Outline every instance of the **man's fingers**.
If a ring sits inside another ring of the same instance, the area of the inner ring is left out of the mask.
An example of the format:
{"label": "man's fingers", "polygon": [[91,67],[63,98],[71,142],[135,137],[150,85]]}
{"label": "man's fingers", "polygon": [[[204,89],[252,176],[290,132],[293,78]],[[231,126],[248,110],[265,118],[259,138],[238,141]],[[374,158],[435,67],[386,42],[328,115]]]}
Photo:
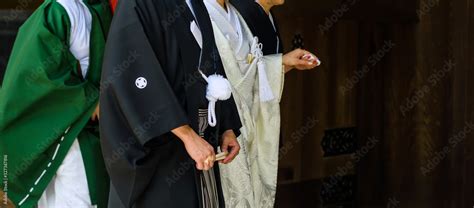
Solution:
{"label": "man's fingers", "polygon": [[221,151],[224,152],[228,152],[228,147],[229,147],[227,142],[223,142],[221,147]]}
{"label": "man's fingers", "polygon": [[212,156],[208,156],[208,158],[206,160],[206,164],[209,168],[209,169],[213,167],[214,165],[215,159],[215,155],[210,155]]}
{"label": "man's fingers", "polygon": [[201,160],[203,165],[203,169],[201,170],[208,170],[213,167],[215,160],[215,154],[213,149],[209,149],[206,151],[202,152],[202,158],[199,160]]}
{"label": "man's fingers", "polygon": [[232,161],[238,154],[240,150],[240,146],[238,144],[237,146],[233,146],[231,151],[228,156],[224,159],[223,163],[226,164]]}
{"label": "man's fingers", "polygon": [[208,145],[208,148],[210,151],[209,155],[215,155],[215,153],[214,148],[210,145]]}
{"label": "man's fingers", "polygon": [[214,162],[209,156],[209,158],[205,160],[203,164],[204,164],[204,166],[203,170],[207,170],[206,171],[211,169],[213,167],[214,163]]}
{"label": "man's fingers", "polygon": [[209,170],[209,165],[208,161],[204,161],[203,163],[203,167],[202,170]]}
{"label": "man's fingers", "polygon": [[199,170],[203,170],[204,168],[204,164],[201,162],[197,162],[196,164],[196,168]]}
{"label": "man's fingers", "polygon": [[213,147],[211,145],[210,148],[211,148],[207,158],[208,158],[211,164],[212,164],[211,167],[212,167],[215,161],[216,155]]}

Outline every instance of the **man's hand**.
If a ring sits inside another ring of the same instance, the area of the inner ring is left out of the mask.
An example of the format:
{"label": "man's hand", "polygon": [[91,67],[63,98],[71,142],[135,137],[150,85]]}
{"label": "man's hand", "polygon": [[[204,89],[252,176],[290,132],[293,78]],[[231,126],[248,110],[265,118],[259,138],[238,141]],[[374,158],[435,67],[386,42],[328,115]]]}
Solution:
{"label": "man's hand", "polygon": [[91,120],[94,121],[99,120],[100,114],[100,112],[99,103],[96,107],[96,108],[92,115]]}
{"label": "man's hand", "polygon": [[299,70],[307,70],[312,69],[319,65],[320,63],[319,59],[313,54],[307,51],[300,49],[296,49],[288,53],[283,56],[283,64],[285,67],[285,73],[290,71],[295,68]]}
{"label": "man's hand", "polygon": [[185,126],[179,127],[173,130],[172,129],[172,133],[179,137],[183,142],[185,146],[187,152],[190,156],[196,163],[196,168],[199,170],[208,170],[213,167],[215,159],[215,155],[214,148],[206,141],[194,132],[192,128],[187,125]]}
{"label": "man's hand", "polygon": [[222,135],[222,139],[221,150],[224,152],[229,152],[229,153],[225,159],[221,161],[221,163],[226,164],[230,163],[238,154],[240,150],[240,146],[237,140],[236,136],[233,131],[234,130],[228,130]]}

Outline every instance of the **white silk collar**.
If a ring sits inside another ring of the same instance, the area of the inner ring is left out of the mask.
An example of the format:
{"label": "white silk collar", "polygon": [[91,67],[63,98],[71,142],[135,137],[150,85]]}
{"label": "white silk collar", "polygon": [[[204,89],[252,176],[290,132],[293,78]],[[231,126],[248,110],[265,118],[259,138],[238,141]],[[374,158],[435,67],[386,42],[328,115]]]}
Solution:
{"label": "white silk collar", "polygon": [[212,21],[217,25],[224,35],[229,42],[233,50],[235,55],[240,59],[245,59],[247,55],[250,51],[250,43],[249,43],[251,36],[247,37],[246,31],[244,29],[242,19],[240,15],[236,9],[226,0],[227,11],[215,0],[204,0],[204,2],[208,11]]}

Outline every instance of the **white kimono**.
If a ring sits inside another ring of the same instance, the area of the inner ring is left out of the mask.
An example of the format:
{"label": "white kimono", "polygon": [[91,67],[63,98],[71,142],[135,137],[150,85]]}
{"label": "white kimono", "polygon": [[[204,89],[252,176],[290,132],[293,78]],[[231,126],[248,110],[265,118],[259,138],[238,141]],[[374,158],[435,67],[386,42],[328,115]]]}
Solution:
{"label": "white kimono", "polygon": [[227,76],[233,87],[233,94],[243,126],[241,130],[242,134],[238,138],[241,149],[240,154],[229,164],[220,166],[222,185],[225,199],[226,207],[245,207],[258,208],[273,207],[275,198],[277,179],[279,145],[280,125],[280,109],[279,105],[284,81],[284,72],[282,62],[282,54],[263,56],[261,50],[262,45],[258,43],[258,38],[254,37],[244,20],[233,6],[226,1],[227,11],[214,0],[204,0],[212,21],[216,42]]}

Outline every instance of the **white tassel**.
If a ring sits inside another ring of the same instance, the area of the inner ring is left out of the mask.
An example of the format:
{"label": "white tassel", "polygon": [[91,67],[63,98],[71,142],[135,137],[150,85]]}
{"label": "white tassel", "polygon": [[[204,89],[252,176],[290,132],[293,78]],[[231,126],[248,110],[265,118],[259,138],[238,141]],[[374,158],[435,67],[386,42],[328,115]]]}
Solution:
{"label": "white tassel", "polygon": [[265,63],[261,60],[259,60],[258,63],[259,89],[260,99],[262,102],[266,102],[274,99],[273,91],[272,90],[269,83],[267,76],[265,67]]}
{"label": "white tassel", "polygon": [[215,74],[208,77],[206,77],[204,73],[201,71],[200,72],[202,76],[207,82],[208,83],[206,91],[206,98],[207,98],[209,102],[208,109],[208,122],[210,126],[215,127],[217,123],[215,111],[215,105],[218,100],[225,101],[223,100],[227,100],[231,97],[232,93],[232,90],[230,82],[225,78],[221,75]]}
{"label": "white tassel", "polygon": [[266,68],[265,64],[263,60],[263,54],[262,50],[263,46],[262,44],[258,42],[258,37],[254,37],[251,48],[251,52],[252,54],[255,58],[257,62],[257,66],[259,79],[259,92],[260,100],[261,102],[265,102],[273,100],[275,98],[269,82],[268,79],[266,72]]}

